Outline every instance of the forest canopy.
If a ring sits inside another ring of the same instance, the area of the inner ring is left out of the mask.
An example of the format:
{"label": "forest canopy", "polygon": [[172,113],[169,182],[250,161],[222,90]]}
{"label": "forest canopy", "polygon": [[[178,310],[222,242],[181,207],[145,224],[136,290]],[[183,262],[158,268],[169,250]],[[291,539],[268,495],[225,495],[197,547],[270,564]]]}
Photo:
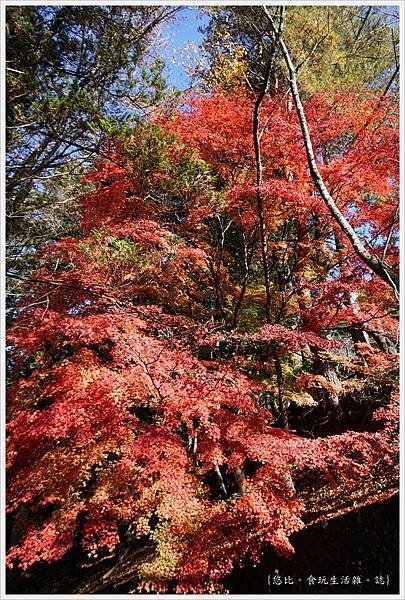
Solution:
{"label": "forest canopy", "polygon": [[223,593],[228,576],[243,564],[259,564],[266,547],[285,558],[294,555],[293,534],[398,495],[399,358],[398,354],[399,246],[399,113],[398,109],[399,35],[397,10],[390,6],[205,7],[194,10],[202,15],[201,44],[189,70],[190,88],[176,90],[162,55],[167,33],[180,26],[185,7],[86,6],[7,6],[7,244],[8,264],[7,457],[8,569],[10,589],[19,592],[67,593],[126,592]]}

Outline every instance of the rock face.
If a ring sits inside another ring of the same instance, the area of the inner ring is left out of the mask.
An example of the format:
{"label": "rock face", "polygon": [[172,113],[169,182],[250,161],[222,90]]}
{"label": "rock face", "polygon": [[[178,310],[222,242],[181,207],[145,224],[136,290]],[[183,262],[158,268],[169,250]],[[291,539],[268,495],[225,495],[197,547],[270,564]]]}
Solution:
{"label": "rock face", "polygon": [[235,570],[226,582],[230,593],[249,594],[269,593],[280,594],[346,594],[350,597],[356,594],[394,594],[399,592],[399,499],[397,495],[389,499],[346,514],[326,522],[315,524],[294,535],[292,540],[297,553],[291,561],[278,558],[270,549],[264,553],[260,565],[256,568],[249,566]]}

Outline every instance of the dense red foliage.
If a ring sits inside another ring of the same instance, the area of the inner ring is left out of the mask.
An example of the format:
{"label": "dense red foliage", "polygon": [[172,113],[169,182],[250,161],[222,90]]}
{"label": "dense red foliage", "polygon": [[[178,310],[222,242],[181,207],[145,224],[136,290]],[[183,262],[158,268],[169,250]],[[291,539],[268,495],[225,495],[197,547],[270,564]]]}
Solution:
{"label": "dense red foliage", "polygon": [[[163,591],[173,584],[177,592],[221,591],[221,579],[246,556],[256,562],[266,541],[283,555],[293,551],[288,537],[303,526],[304,506],[295,493],[293,481],[303,471],[334,486],[366,481],[371,466],[378,460],[382,471],[396,458],[397,395],[372,418],[386,424],[375,433],[349,431],[335,436],[311,439],[273,426],[272,412],[259,401],[269,383],[259,375],[269,362],[269,348],[276,343],[282,357],[321,351],[347,368],[348,380],[363,386],[395,367],[396,356],[360,342],[350,358],[338,352],[342,344],[327,338],[328,327],[354,327],[371,320],[380,334],[392,335],[397,323],[389,313],[393,305],[385,284],[368,275],[345,241],[339,250],[329,238],[334,225],[310,183],[296,119],[279,98],[268,102],[264,110],[270,123],[263,138],[268,229],[272,260],[294,261],[294,286],[274,288],[274,311],[285,319],[268,325],[258,319],[256,326],[226,333],[213,318],[210,297],[219,296],[225,311],[239,292],[240,284],[233,275],[236,259],[226,250],[219,251],[209,234],[209,225],[226,212],[243,233],[254,239],[256,220],[250,99],[218,97],[191,100],[189,109],[170,118],[159,117],[163,139],[175,131],[180,141],[171,145],[166,158],[148,172],[142,159],[117,144],[110,162],[104,159],[88,177],[95,188],[83,198],[83,238],[62,240],[47,247],[9,338],[13,375],[8,404],[8,510],[18,515],[22,536],[8,552],[8,565],[27,569],[40,561],[55,562],[72,549],[87,561],[119,551],[119,543],[141,544],[148,538],[155,546],[155,553],[140,566],[138,585]],[[397,176],[395,128],[387,121],[384,103],[344,96],[312,98],[306,110],[318,145],[328,148],[322,171],[341,208],[369,238],[385,231],[394,211]],[[289,384],[295,397],[311,390],[311,385],[333,385],[303,365]],[[173,183],[171,168],[193,164],[197,178]],[[296,224],[294,239],[281,239],[275,235],[287,218]],[[182,219],[174,219],[166,198],[182,194]],[[213,178],[204,171],[202,159],[221,181],[223,190],[217,194]],[[134,132],[132,148],[140,147],[146,134],[140,129]],[[387,246],[388,261],[397,261],[394,241]],[[338,257],[340,266],[333,276],[326,277]],[[254,289],[251,296],[261,302],[264,294]],[[319,236],[311,234],[316,219]],[[333,157],[333,139],[340,150]],[[348,150],[340,148],[347,136]],[[359,299],[349,301],[355,289]]]}

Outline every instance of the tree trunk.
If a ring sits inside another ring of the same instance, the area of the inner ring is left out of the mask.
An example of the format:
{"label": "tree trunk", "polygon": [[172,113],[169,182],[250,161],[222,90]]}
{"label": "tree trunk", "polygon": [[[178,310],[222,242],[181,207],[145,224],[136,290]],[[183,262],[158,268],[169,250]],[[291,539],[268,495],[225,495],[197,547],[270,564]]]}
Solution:
{"label": "tree trunk", "polygon": [[390,286],[399,298],[399,273],[378,257],[371,255],[366,248],[351,225],[338,208],[328,190],[318,169],[306,118],[298,88],[296,70],[289,53],[287,46],[277,30],[273,19],[266,7],[262,7],[269,21],[274,37],[278,36],[278,40],[289,72],[290,86],[300,125],[306,152],[309,170],[312,178],[319,193],[329,210],[334,219],[350,241],[355,252],[370,269]]}
{"label": "tree trunk", "polygon": [[288,419],[287,408],[285,402],[285,398],[284,381],[278,346],[276,342],[271,342],[271,349],[275,367],[277,384],[278,392],[278,406],[280,413],[281,427],[288,430]]}

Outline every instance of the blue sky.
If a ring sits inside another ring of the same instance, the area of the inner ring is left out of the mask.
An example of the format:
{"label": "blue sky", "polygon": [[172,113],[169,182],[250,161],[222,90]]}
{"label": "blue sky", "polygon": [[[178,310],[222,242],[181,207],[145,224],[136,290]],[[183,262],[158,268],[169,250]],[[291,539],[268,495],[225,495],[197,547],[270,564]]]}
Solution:
{"label": "blue sky", "polygon": [[[182,90],[186,89],[191,85],[191,81],[184,68],[180,63],[182,58],[186,58],[186,55],[191,56],[191,52],[184,51],[187,45],[191,43],[198,47],[203,38],[203,34],[198,31],[198,28],[208,24],[209,18],[201,12],[198,8],[188,7],[184,7],[175,17],[173,21],[164,23],[162,27],[162,36],[167,42],[161,53],[161,57],[166,61],[167,65],[163,73],[166,78],[169,85],[174,86]],[[175,65],[172,61],[174,54],[178,57],[178,61]]]}

